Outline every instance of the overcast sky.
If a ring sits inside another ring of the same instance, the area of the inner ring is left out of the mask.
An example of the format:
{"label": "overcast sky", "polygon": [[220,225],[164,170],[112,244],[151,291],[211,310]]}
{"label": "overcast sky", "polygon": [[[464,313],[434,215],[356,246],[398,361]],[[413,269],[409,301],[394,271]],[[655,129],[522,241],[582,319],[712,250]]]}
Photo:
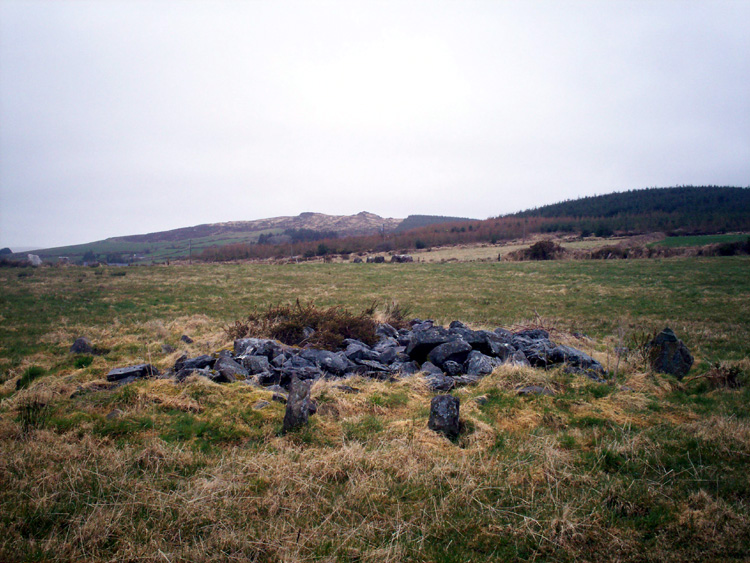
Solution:
{"label": "overcast sky", "polygon": [[208,223],[296,214],[307,211],[346,215],[365,210],[387,217],[432,214],[485,218],[575,197],[656,186],[695,184],[750,186],[750,1],[465,1],[233,1],[0,1],[0,246],[53,246]]}

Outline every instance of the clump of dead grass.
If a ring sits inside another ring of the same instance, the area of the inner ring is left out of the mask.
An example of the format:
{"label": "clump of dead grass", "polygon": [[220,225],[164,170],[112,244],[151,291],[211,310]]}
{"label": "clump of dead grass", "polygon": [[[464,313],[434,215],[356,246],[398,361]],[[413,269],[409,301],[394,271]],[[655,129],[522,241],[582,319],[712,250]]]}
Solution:
{"label": "clump of dead grass", "polygon": [[717,362],[705,373],[685,379],[684,382],[702,379],[713,389],[737,389],[743,386],[746,382],[746,375],[743,369],[737,364],[725,362]]}
{"label": "clump of dead grass", "polygon": [[377,340],[375,332],[377,324],[372,315],[366,312],[355,314],[341,307],[321,308],[312,303],[303,304],[298,300],[292,305],[281,305],[271,306],[265,311],[251,313],[244,321],[237,321],[224,329],[228,338],[235,339],[249,336],[274,339],[288,345],[297,346],[307,345],[330,350],[340,349],[345,339],[356,339],[372,346]]}

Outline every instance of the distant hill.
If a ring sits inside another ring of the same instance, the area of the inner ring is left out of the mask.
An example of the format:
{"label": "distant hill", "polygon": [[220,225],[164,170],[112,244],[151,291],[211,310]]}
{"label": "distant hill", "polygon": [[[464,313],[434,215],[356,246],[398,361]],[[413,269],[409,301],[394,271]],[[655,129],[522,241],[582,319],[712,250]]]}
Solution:
{"label": "distant hill", "polygon": [[276,235],[288,231],[302,232],[309,231],[320,231],[342,237],[371,235],[395,230],[403,220],[394,218],[384,218],[372,213],[363,212],[353,215],[343,216],[306,212],[296,216],[285,216],[249,221],[241,221],[207,224],[145,234],[116,237],[85,244],[38,250],[34,253],[45,259],[53,259],[64,256],[75,262],[83,260],[91,261],[126,262],[141,260],[161,260],[185,258],[191,255],[195,256],[207,248],[233,244],[255,244],[261,236]]}
{"label": "distant hill", "polygon": [[546,206],[514,214],[482,220],[456,220],[434,223],[406,230],[398,229],[385,236],[371,235],[311,241],[293,245],[255,245],[239,244],[207,249],[201,255],[202,259],[212,261],[280,258],[298,255],[310,257],[327,255],[375,252],[407,252],[411,250],[463,244],[493,244],[519,239],[524,240],[537,233],[607,237],[618,234],[632,235],[659,232],[677,235],[750,231],[750,188],[716,187],[701,187],[652,188],[585,198]]}
{"label": "distant hill", "polygon": [[395,232],[402,232],[437,224],[470,221],[474,221],[477,219],[444,216],[426,215],[410,215],[402,221],[395,230]]}
{"label": "distant hill", "polygon": [[460,244],[494,243],[525,238],[534,233],[554,233],[602,236],[664,232],[676,235],[690,235],[732,232],[750,232],[750,187],[683,186],[670,188],[653,188],[594,196],[544,206],[508,215],[482,220],[412,214],[404,220],[384,218],[366,211],[348,217],[306,212],[294,217],[279,217],[250,221],[209,224],[147,234],[116,237],[88,244],[35,251],[41,257],[49,260],[66,255],[74,262],[85,260],[105,260],[109,262],[158,261],[191,257],[207,260],[244,260],[372,252],[405,251]]}
{"label": "distant hill", "polygon": [[340,236],[349,236],[373,234],[382,230],[392,231],[402,223],[402,219],[383,218],[375,214],[365,212],[361,212],[355,215],[343,216],[329,215],[321,213],[304,212],[297,216],[285,216],[248,221],[239,221],[208,224],[140,235],[133,235],[108,239],[129,242],[160,242],[186,240],[194,238],[211,237],[240,233],[254,233],[273,230],[300,229],[327,231],[335,231]]}

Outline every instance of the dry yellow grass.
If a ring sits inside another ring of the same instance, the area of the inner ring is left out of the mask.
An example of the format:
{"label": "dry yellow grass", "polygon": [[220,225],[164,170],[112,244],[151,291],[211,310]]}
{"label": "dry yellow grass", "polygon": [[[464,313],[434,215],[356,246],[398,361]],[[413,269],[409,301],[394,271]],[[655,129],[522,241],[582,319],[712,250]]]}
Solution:
{"label": "dry yellow grass", "polygon": [[[553,340],[582,349],[613,370],[616,348],[637,330],[658,329],[668,320],[696,349],[698,372],[719,357],[747,377],[750,363],[739,348],[747,330],[743,262],[650,262],[632,270],[631,264],[461,264],[364,267],[324,264],[284,268],[241,265],[130,270],[124,278],[65,269],[55,281],[36,271],[42,285],[8,278],[9,290],[22,305],[27,283],[35,288],[28,295],[66,302],[77,314],[43,315],[3,331],[0,392],[0,560],[181,561],[436,561],[738,561],[750,552],[747,461],[750,450],[747,389],[712,389],[701,378],[681,381],[648,372],[633,353],[619,358],[617,383],[601,385],[559,369],[539,370],[504,365],[475,385],[453,391],[461,401],[462,432],[455,443],[427,429],[431,393],[419,376],[389,383],[354,377],[346,381],[318,381],[311,391],[320,406],[307,427],[284,435],[279,432],[285,408],[268,391],[239,382],[223,386],[195,376],[181,383],[156,379],[110,390],[104,376],[111,367],[147,360],[161,368],[170,367],[184,350],[192,356],[230,346],[221,326],[292,293],[360,311],[376,299],[397,300],[444,324],[456,318],[480,328],[540,326],[551,330]],[[66,349],[81,333],[112,352],[79,369]],[[35,364],[46,371],[25,389],[15,390],[20,375]],[[517,388],[536,384],[555,391],[554,396],[518,396]],[[11,356],[8,343],[29,348],[21,357]],[[341,382],[359,389],[359,394],[338,389]],[[183,333],[196,339],[190,346],[178,340]],[[173,353],[161,353],[162,343],[176,347]],[[109,291],[103,306],[97,286]],[[666,295],[676,306],[664,309]],[[26,342],[40,336],[36,348]]]}

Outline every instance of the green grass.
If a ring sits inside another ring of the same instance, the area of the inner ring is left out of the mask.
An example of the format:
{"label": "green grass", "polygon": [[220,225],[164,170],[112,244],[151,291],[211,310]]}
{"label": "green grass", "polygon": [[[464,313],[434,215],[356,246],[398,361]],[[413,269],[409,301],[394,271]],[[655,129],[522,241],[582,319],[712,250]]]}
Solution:
{"label": "green grass", "polygon": [[676,236],[668,237],[660,241],[651,244],[651,246],[661,246],[673,248],[683,247],[702,246],[720,243],[729,243],[743,241],[748,238],[749,234],[725,234],[723,235],[709,235],[687,236]]}
{"label": "green grass", "polygon": [[267,229],[262,231],[229,233],[219,235],[182,240],[149,242],[133,242],[114,240],[109,239],[85,244],[39,250],[37,254],[46,260],[55,260],[59,257],[65,256],[75,262],[80,260],[88,252],[93,252],[99,260],[104,260],[107,254],[120,254],[124,256],[131,256],[135,253],[146,263],[188,258],[191,251],[193,256],[197,256],[206,248],[238,243],[255,243],[262,234],[279,234],[283,229]]}
{"label": "green grass", "polygon": [[[347,561],[742,561],[750,551],[750,484],[746,464],[750,451],[750,387],[714,388],[706,377],[682,381],[646,373],[634,355],[623,360],[615,385],[599,385],[560,370],[500,369],[474,386],[453,391],[461,400],[462,435],[453,444],[426,429],[431,395],[416,377],[396,383],[354,380],[359,393],[343,393],[334,382],[318,382],[312,390],[319,409],[307,427],[281,435],[284,406],[270,399],[271,392],[242,384],[218,385],[199,378],[181,383],[151,379],[108,391],[101,380],[111,368],[142,361],[168,368],[185,348],[191,356],[231,345],[221,327],[271,305],[301,301],[362,311],[374,301],[402,303],[416,316],[446,324],[455,318],[485,328],[535,322],[553,329],[553,338],[583,332],[575,344],[613,366],[615,345],[640,342],[645,334],[670,325],[697,356],[693,375],[701,375],[720,360],[740,371],[739,381],[748,382],[750,325],[750,258],[731,257],[587,262],[366,265],[331,264],[267,265],[235,264],[129,268],[126,276],[99,275],[85,268],[42,268],[25,277],[0,269],[0,451],[0,528],[0,560]],[[72,356],[67,349],[82,334],[109,353],[99,356]],[[555,390],[555,396],[517,396],[516,387],[533,383]],[[178,348],[173,355],[160,350],[165,342]],[[189,333],[196,343],[182,344],[180,335]],[[252,408],[260,399],[270,403],[261,410]]]}
{"label": "green grass", "polygon": [[[0,297],[0,344],[4,358],[14,363],[39,351],[60,357],[71,342],[53,342],[49,336],[54,330],[83,334],[90,326],[135,336],[144,357],[159,350],[157,339],[143,324],[157,319],[165,325],[195,315],[205,315],[213,325],[227,324],[272,304],[314,301],[318,306],[344,306],[358,313],[375,301],[395,300],[410,307],[413,315],[446,323],[455,319],[490,328],[531,320],[537,314],[567,330],[601,338],[615,334],[620,327],[656,331],[669,324],[704,361],[742,358],[750,333],[750,285],[747,258],[725,258],[533,263],[364,265],[334,264],[264,265],[233,264],[130,268],[126,277],[98,277],[85,268],[40,269],[28,278],[17,278],[12,270],[0,270],[0,281],[4,289]],[[122,346],[94,342],[117,353]]]}

